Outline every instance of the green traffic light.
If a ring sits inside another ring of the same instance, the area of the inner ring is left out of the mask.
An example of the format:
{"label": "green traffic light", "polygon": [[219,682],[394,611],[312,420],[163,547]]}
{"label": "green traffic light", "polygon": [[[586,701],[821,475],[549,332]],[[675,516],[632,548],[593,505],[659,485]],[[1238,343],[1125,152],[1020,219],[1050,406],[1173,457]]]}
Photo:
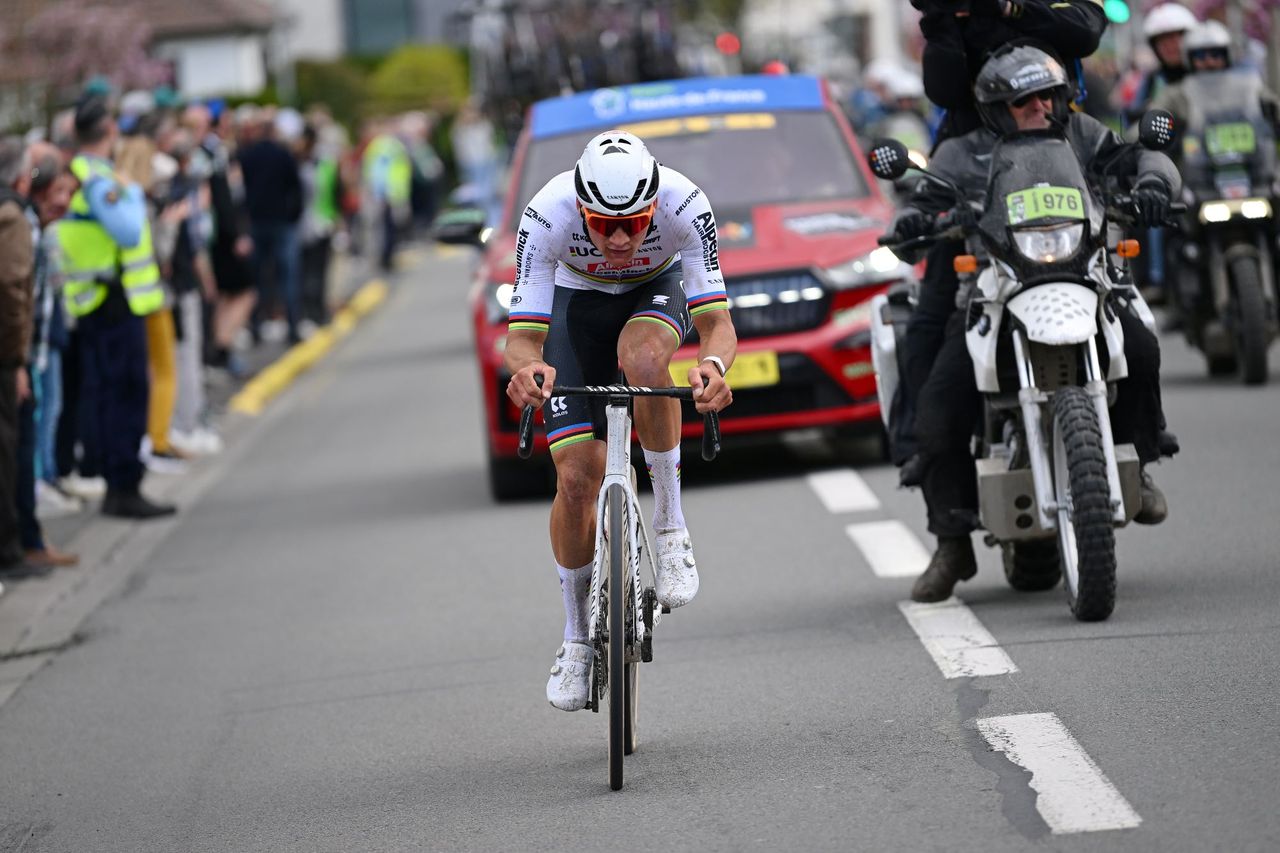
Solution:
{"label": "green traffic light", "polygon": [[1124,0],[1104,0],[1103,6],[1105,15],[1110,22],[1117,23],[1125,23],[1129,21],[1131,13],[1128,3]]}

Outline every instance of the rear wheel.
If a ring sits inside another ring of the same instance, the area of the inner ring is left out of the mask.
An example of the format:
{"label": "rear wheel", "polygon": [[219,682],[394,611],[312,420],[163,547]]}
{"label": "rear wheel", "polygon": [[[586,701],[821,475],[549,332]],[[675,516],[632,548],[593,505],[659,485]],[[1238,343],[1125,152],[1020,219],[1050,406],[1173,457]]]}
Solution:
{"label": "rear wheel", "polygon": [[625,617],[627,594],[625,579],[627,564],[625,549],[626,537],[625,519],[626,497],[621,485],[612,485],[608,490],[606,498],[609,527],[609,574],[606,654],[608,671],[609,711],[609,777],[611,790],[620,790],[623,785],[623,758],[626,753],[628,703],[626,687],[628,680],[625,661],[626,641]]}
{"label": "rear wheel", "polygon": [[1229,268],[1236,301],[1235,322],[1235,337],[1240,378],[1244,384],[1264,384],[1268,377],[1267,357],[1269,316],[1262,286],[1260,268],[1256,257],[1246,255],[1233,259]]}
{"label": "rear wheel", "polygon": [[1111,500],[1101,433],[1092,400],[1082,388],[1066,387],[1054,394],[1053,477],[1058,519],[1058,547],[1069,605],[1076,618],[1082,621],[1097,621],[1107,619],[1114,609],[1116,593],[1116,562]]}
{"label": "rear wheel", "polygon": [[1002,556],[1004,571],[1009,585],[1016,590],[1025,592],[1046,591],[1057,585],[1062,576],[1058,543],[1052,539],[1044,539],[1002,544]]}

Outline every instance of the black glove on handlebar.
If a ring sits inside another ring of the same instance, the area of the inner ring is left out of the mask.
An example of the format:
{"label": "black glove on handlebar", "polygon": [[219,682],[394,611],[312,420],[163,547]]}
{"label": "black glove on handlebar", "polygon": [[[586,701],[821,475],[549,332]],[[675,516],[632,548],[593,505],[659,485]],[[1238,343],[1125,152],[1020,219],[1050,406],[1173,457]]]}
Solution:
{"label": "black glove on handlebar", "polygon": [[913,208],[908,208],[900,212],[893,224],[891,235],[894,242],[902,242],[932,234],[935,226],[933,217]]}
{"label": "black glove on handlebar", "polygon": [[1171,194],[1164,182],[1157,179],[1139,181],[1132,192],[1132,196],[1136,210],[1136,219],[1139,224],[1149,228],[1158,227],[1164,224],[1170,213]]}

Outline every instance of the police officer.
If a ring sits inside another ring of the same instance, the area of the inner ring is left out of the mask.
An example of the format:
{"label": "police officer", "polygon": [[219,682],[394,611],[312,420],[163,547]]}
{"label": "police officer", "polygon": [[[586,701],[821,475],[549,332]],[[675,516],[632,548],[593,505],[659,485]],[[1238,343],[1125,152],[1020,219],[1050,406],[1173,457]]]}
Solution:
{"label": "police officer", "polygon": [[74,122],[78,150],[69,167],[80,185],[58,230],[65,279],[64,296],[66,311],[75,318],[81,343],[82,376],[80,410],[85,432],[99,437],[107,490],[101,510],[108,516],[143,519],[173,514],[175,506],[149,501],[139,490],[145,468],[139,458],[140,442],[146,430],[148,403],[148,359],[143,317],[163,307],[164,294],[154,256],[142,189],[119,179],[109,158],[119,131],[103,95],[85,95],[77,105]]}

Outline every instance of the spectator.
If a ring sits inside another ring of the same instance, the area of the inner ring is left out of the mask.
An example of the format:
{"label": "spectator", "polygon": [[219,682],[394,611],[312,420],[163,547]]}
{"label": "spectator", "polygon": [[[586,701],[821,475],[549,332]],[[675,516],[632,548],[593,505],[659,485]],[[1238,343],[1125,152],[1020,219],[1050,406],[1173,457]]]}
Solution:
{"label": "spectator", "polygon": [[309,125],[304,130],[300,156],[305,205],[302,229],[303,238],[302,261],[302,305],[303,321],[309,329],[327,323],[329,318],[327,288],[333,236],[338,226],[341,191],[338,173],[338,164],[333,152],[322,147],[316,127]]}
{"label": "spectator", "polygon": [[[43,480],[41,444],[42,421],[58,416],[49,404],[58,402],[48,399],[41,393],[49,367],[48,322],[56,296],[53,254],[42,230],[66,215],[71,195],[71,183],[64,179],[58,148],[47,143],[38,143],[29,148],[30,174],[30,205],[26,213],[33,226],[34,284],[32,342],[28,360],[29,380],[33,392],[23,405],[19,447],[19,511],[22,527],[22,542],[27,563],[44,567],[66,567],[78,564],[79,556],[58,549],[47,542],[37,516],[37,494],[46,495],[46,506],[51,496],[63,497]],[[62,498],[69,503],[79,504],[73,499]]]}
{"label": "spectator", "polygon": [[31,305],[34,267],[32,229],[26,213],[31,166],[21,139],[12,137],[0,140],[0,580],[13,580],[47,573],[48,568],[34,565],[25,559],[17,505],[18,470],[19,408],[31,394],[26,366],[31,334]]}
{"label": "spectator", "polygon": [[362,172],[365,195],[362,207],[368,223],[379,227],[381,239],[379,254],[379,266],[386,272],[393,268],[393,258],[400,231],[408,222],[410,215],[412,164],[403,142],[391,132],[389,125],[384,122],[377,125],[373,137],[367,146],[363,157]]}
{"label": "spectator", "polygon": [[450,131],[454,157],[463,182],[469,187],[468,196],[485,211],[490,222],[496,222],[499,214],[495,197],[498,167],[498,153],[495,145],[493,127],[474,102],[468,102],[458,113]]}
{"label": "spectator", "polygon": [[262,321],[272,307],[266,273],[268,266],[274,267],[274,278],[284,304],[290,344],[299,342],[299,273],[300,259],[299,222],[303,209],[303,195],[298,163],[293,155],[277,138],[274,126],[270,121],[262,121],[255,134],[257,138],[237,155],[244,177],[245,196],[253,244],[253,265],[259,291],[255,337],[260,337]]}
{"label": "spectator", "polygon": [[238,167],[233,170],[226,142],[231,135],[231,114],[220,108],[217,116],[208,105],[197,104],[189,106],[184,115],[184,123],[200,147],[192,153],[194,171],[208,175],[209,203],[213,227],[209,258],[217,293],[213,317],[209,364],[240,376],[244,370],[231,351],[236,335],[244,328],[256,303],[252,272],[249,265],[253,245],[248,233],[248,219],[242,202],[237,202],[235,187],[239,184]]}

